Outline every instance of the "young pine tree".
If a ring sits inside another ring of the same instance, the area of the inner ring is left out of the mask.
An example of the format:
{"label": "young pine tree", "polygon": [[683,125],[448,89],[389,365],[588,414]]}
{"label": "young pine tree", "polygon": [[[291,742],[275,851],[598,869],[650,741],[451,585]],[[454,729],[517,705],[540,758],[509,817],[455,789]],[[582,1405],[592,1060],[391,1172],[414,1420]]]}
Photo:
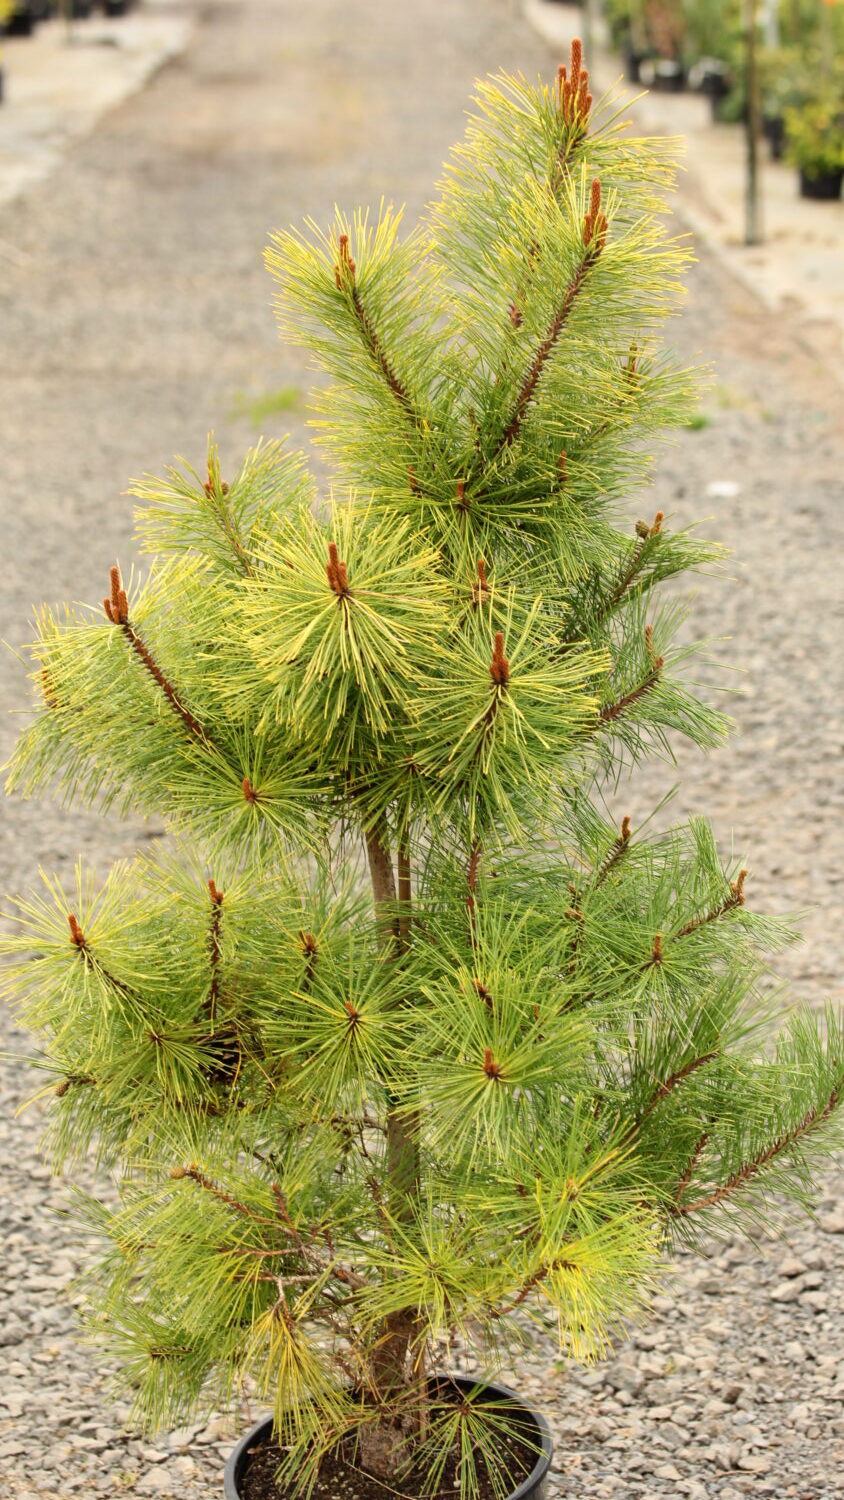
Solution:
{"label": "young pine tree", "polygon": [[606,821],[597,789],[602,778],[681,737],[712,747],[727,724],[684,685],[677,604],[658,602],[662,582],[718,554],[659,514],[628,529],[620,504],[647,472],[646,444],[661,427],[687,419],[694,382],[660,352],[659,326],[677,303],[685,255],[661,217],[672,174],[668,145],[632,139],[613,120],[596,125],[579,43],[551,88],[504,76],[480,87],[479,107],[424,223],[402,239],[392,210],[274,237],[268,257],[285,334],[310,349],[329,378],[318,394],[318,432],[336,467],[337,497],[319,497],[300,456],[259,443],[227,484],[212,445],[205,479],[188,470],[138,484],[140,538],[154,558],[145,584],[112,576],[102,609],[42,611],[33,656],[40,707],[12,760],[9,789],[31,795],[54,787],[79,800],[161,815],[177,839],[172,854],[118,865],[100,886],[86,873],[21,902],[9,978],[27,1024],[43,1036],[57,1162],[95,1150],[119,1176],[118,1200],[89,1209],[108,1247],[91,1280],[92,1319],[120,1354],[146,1419],[173,1422],[251,1379],[274,1410],[289,1486],[307,1488],[323,1456],[343,1441],[362,1468],[400,1488],[414,1464],[436,1490],[448,1451],[460,1444],[464,1495],[493,1462],[502,1434],[481,1404],[447,1405],[425,1382],[454,1334],[475,1345],[490,1373],[540,1303],[556,1310],[563,1347],[576,1359],[598,1354],[645,1298],[660,1257],[673,1241],[765,1217],[774,1194],[804,1200],[813,1160],[830,1146],[844,1078],[842,1026],[798,1014],[772,1044],[758,981],[782,931],[745,905],[745,869],[724,869],[703,820],[658,836]]}

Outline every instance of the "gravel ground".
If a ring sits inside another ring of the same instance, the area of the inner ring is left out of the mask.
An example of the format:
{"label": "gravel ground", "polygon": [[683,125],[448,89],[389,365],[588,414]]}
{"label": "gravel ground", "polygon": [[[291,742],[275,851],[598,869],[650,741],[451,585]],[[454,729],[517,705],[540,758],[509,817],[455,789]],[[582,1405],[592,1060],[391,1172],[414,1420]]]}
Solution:
{"label": "gravel ground", "polygon": [[[534,72],[552,61],[521,21],[514,0],[430,0],[409,12],[393,0],[217,0],[207,5],[190,52],[106,121],[54,178],[2,213],[0,307],[5,358],[0,373],[4,503],[0,637],[24,641],[33,600],[100,597],[110,561],[131,559],[127,478],[182,451],[198,463],[210,425],[231,457],[255,437],[249,405],[261,396],[307,383],[303,359],[277,346],[260,254],[269,228],[311,213],[324,220],[334,203],[406,197],[411,215],[422,206],[445,150],[458,133],[473,74],[505,64]],[[639,817],[676,780],[683,782],[674,811],[707,811],[724,841],[750,854],[753,902],[766,912],[808,908],[804,944],[783,957],[781,972],[812,1005],[836,991],[844,940],[836,849],[841,818],[841,655],[834,650],[840,590],[842,435],[836,426],[836,398],[785,318],[773,321],[703,253],[672,339],[683,356],[715,364],[705,427],[686,432],[660,460],[656,493],[635,505],[648,516],[660,505],[681,522],[698,517],[734,550],[730,581],[703,580],[694,607],[695,629],[719,638],[719,654],[735,671],[737,736],[718,756],[682,755],[679,768],[650,767],[618,795],[618,808]],[[654,1305],[655,1320],[602,1370],[558,1369],[551,1334],[539,1333],[521,1385],[548,1410],[559,1440],[552,1496],[827,1497],[844,1493],[843,1169],[834,1163],[821,1190],[818,1222],[795,1230],[788,1243],[722,1244],[708,1261],[681,1258]],[[65,1192],[37,1158],[38,1117],[15,1114],[30,1085],[19,1063],[1,1063],[0,1340],[7,1363],[0,1396],[0,1493],[14,1497],[157,1495],[195,1500],[217,1493],[229,1432],[221,1418],[150,1444],[125,1433],[99,1356],[78,1345],[65,1289],[86,1256],[60,1212]],[[46,803],[4,806],[0,890],[25,887],[39,864],[68,875],[78,850],[102,868],[156,831],[136,823],[114,827]],[[27,701],[20,667],[8,653],[0,660],[1,698],[17,708]],[[298,406],[263,423],[267,433],[304,430]],[[16,722],[0,723],[0,752],[10,750]],[[21,1051],[27,1043],[9,1028],[5,1045]]]}

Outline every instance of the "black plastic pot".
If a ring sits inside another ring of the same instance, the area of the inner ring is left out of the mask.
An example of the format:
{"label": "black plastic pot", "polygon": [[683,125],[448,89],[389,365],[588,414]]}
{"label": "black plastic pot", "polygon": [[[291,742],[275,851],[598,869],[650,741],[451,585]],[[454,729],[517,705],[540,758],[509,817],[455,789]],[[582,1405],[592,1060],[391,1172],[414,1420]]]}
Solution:
{"label": "black plastic pot", "polygon": [[731,90],[732,80],[729,65],[717,58],[706,58],[699,61],[689,72],[689,86],[707,97],[715,104],[727,97]]}
{"label": "black plastic pot", "polygon": [[785,142],[785,122],[782,116],[763,117],[762,126],[762,132],[770,147],[771,155],[774,160],[781,160],[784,154]]}
{"label": "black plastic pot", "polygon": [[640,71],[642,64],[645,60],[645,56],[637,50],[631,39],[627,39],[624,44],[622,51],[624,73],[628,81],[632,83],[637,83],[641,81]]}
{"label": "black plastic pot", "polygon": [[[488,1383],[484,1392],[487,1399],[505,1402],[517,1408],[527,1427],[534,1429],[530,1435],[538,1450],[536,1462],[530,1474],[509,1496],[507,1500],[545,1500],[546,1479],[553,1451],[550,1429],[543,1415],[527,1404],[515,1393],[500,1385]],[[242,1500],[241,1482],[247,1470],[251,1452],[270,1438],[272,1431],[272,1417],[267,1417],[255,1425],[239,1442],[230,1456],[224,1471],[224,1500]],[[435,1390],[442,1384],[451,1385],[468,1394],[476,1390],[477,1381],[456,1375],[431,1378],[429,1384]]]}
{"label": "black plastic pot", "polygon": [[809,176],[801,168],[800,175],[800,194],[803,198],[827,201],[833,201],[841,198],[842,186],[844,179],[844,170],[840,169],[836,171],[820,174],[816,176]]}
{"label": "black plastic pot", "polygon": [[639,74],[640,81],[655,92],[672,93],[682,92],[686,83],[686,76],[682,64],[672,59],[660,58],[643,62],[640,67]]}
{"label": "black plastic pot", "polygon": [[37,20],[28,4],[17,8],[8,19],[5,26],[5,33],[12,36],[27,36],[31,35]]}

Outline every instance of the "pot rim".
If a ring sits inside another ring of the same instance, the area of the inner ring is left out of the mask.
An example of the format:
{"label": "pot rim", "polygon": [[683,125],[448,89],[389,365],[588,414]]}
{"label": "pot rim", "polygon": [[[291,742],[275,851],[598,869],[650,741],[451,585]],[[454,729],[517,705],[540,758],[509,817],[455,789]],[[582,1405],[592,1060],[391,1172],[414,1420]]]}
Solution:
{"label": "pot rim", "polygon": [[[481,1381],[468,1376],[446,1372],[430,1377],[435,1381],[451,1382],[466,1389],[472,1390],[482,1387],[485,1393],[492,1393],[495,1400],[509,1401],[528,1413],[537,1430],[539,1451],[533,1468],[517,1488],[508,1495],[507,1500],[523,1500],[537,1489],[547,1474],[553,1455],[553,1441],[549,1424],[543,1413],[516,1392],[493,1381]],[[243,1465],[247,1452],[258,1438],[262,1438],[272,1429],[273,1419],[269,1414],[256,1422],[239,1441],[227,1459],[224,1471],[224,1500],[243,1500],[239,1484]]]}

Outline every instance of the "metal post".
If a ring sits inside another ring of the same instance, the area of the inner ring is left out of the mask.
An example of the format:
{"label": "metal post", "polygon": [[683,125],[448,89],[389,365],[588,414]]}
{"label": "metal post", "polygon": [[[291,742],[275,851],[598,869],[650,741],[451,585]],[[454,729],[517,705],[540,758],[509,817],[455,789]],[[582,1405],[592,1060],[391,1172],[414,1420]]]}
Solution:
{"label": "metal post", "polygon": [[583,0],[582,9],[582,40],[587,66],[594,71],[593,44],[594,36],[593,13],[593,0]]}
{"label": "metal post", "polygon": [[824,84],[828,86],[832,79],[834,54],[831,3],[827,0],[822,0],[820,11],[819,25],[820,47],[820,73]]}
{"label": "metal post", "polygon": [[758,62],[758,0],[745,0],[745,72],[747,101],[746,120],[747,167],[745,244],[756,245],[762,242],[761,204],[759,162],[759,141],[761,130],[761,95]]}

